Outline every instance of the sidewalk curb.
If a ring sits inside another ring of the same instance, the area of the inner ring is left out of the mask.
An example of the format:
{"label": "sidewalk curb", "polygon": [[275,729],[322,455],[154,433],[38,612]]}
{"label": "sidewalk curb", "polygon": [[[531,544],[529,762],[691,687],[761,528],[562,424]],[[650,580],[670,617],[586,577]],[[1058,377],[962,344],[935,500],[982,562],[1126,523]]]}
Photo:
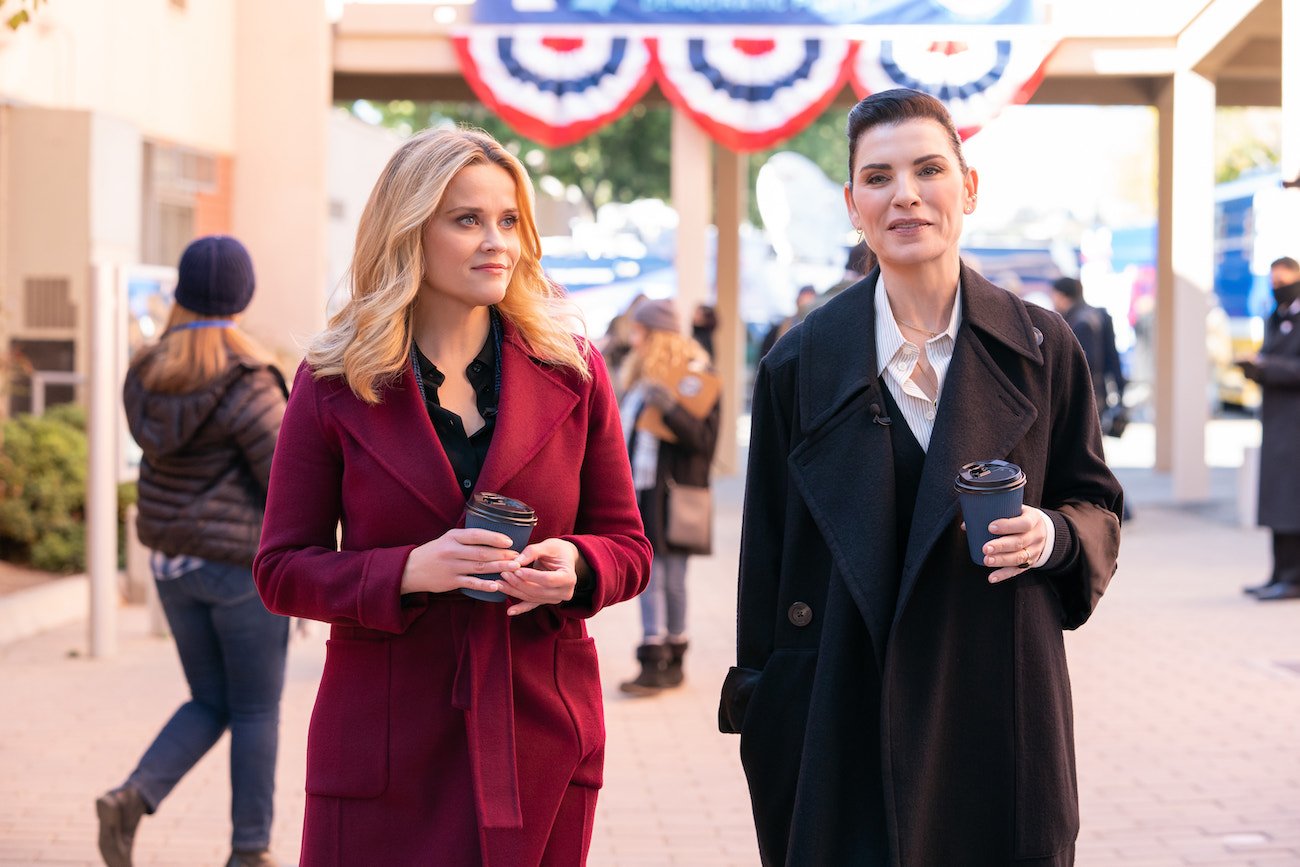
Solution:
{"label": "sidewalk curb", "polygon": [[46,583],[0,596],[0,645],[11,643],[47,630],[86,618],[89,610],[90,588],[88,575],[82,574],[53,579]]}

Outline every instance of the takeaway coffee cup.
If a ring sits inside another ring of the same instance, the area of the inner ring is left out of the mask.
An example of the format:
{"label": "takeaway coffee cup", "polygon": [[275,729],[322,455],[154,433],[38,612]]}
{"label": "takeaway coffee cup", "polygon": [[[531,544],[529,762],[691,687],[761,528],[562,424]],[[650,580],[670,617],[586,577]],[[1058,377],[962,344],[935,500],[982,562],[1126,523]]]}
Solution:
{"label": "takeaway coffee cup", "polygon": [[1018,516],[1021,512],[1023,503],[1023,491],[1027,480],[1020,466],[1001,460],[966,463],[958,475],[955,483],[966,528],[970,556],[977,565],[984,565],[983,546],[995,537],[988,530],[988,526],[993,520]]}
{"label": "takeaway coffee cup", "polygon": [[[527,544],[537,520],[534,510],[520,501],[494,493],[480,492],[473,495],[466,508],[465,528],[480,528],[502,533],[510,537],[512,550],[521,552]],[[460,592],[475,599],[494,602],[506,600],[508,596],[501,592],[489,592],[462,588]]]}

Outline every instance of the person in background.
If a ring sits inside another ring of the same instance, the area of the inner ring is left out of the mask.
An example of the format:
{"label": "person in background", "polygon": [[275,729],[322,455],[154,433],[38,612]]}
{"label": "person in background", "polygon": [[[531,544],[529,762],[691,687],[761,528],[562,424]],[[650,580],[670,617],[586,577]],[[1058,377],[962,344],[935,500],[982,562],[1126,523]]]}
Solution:
{"label": "person in background", "polygon": [[1124,407],[1123,399],[1127,382],[1123,372],[1116,342],[1113,320],[1106,309],[1087,304],[1083,297],[1083,286],[1077,278],[1061,277],[1052,283],[1054,307],[1070,326],[1081,346],[1089,365],[1099,416],[1102,420],[1103,433],[1108,433],[1113,410]]}
{"label": "person in background", "polygon": [[700,303],[695,309],[692,321],[692,333],[694,338],[711,358],[714,354],[714,336],[718,323],[716,310],[712,305]]}
{"label": "person in background", "polygon": [[[596,651],[584,624],[595,612],[639,594],[649,577],[650,545],[642,529],[616,404],[603,361],[558,315],[564,294],[541,269],[531,181],[521,161],[480,129],[446,128],[422,131],[401,144],[382,171],[360,219],[351,270],[352,296],[312,343],[297,374],[272,472],[265,527],[253,572],[270,609],[332,624],[308,740],[302,867],[329,865],[582,865],[589,849],[604,758],[603,706]],[[536,518],[529,544],[513,551],[510,535],[464,525],[467,506],[477,492],[531,506]],[[505,594],[498,602],[462,594],[461,590]]]}
{"label": "person in background", "polygon": [[1264,340],[1257,356],[1237,362],[1246,376],[1261,385],[1260,419],[1262,435],[1260,455],[1258,523],[1272,530],[1273,567],[1269,580],[1262,585],[1247,587],[1245,591],[1261,601],[1300,598],[1300,264],[1292,257],[1282,257],[1271,263],[1270,274],[1276,305],[1266,322]]}
{"label": "person in background", "polygon": [[624,310],[612,318],[605,333],[595,344],[605,361],[607,373],[617,390],[620,379],[619,373],[626,358],[631,350],[629,334],[631,329],[632,315],[639,306],[649,300],[648,296],[638,292],[632,297]]}
{"label": "person in background", "polygon": [[[720,401],[716,400],[702,418],[681,407],[661,377],[663,371],[709,366],[709,356],[697,342],[682,333],[682,321],[675,304],[666,298],[641,305],[633,315],[631,338],[633,349],[626,370],[621,413],[641,515],[654,552],[649,585],[640,600],[644,640],[635,653],[641,669],[635,678],[620,685],[622,692],[643,697],[684,682],[683,661],[688,647],[686,574],[690,554],[708,552],[686,550],[667,539],[667,522],[673,486],[709,487],[711,465],[716,446],[720,419]],[[674,440],[660,439],[651,431],[638,428],[638,421],[649,406],[657,409]]]}
{"label": "person in background", "polygon": [[[1104,436],[1120,437],[1128,425],[1128,413],[1123,399],[1127,384],[1117,347],[1113,320],[1107,310],[1087,304],[1083,297],[1083,287],[1079,279],[1063,276],[1053,281],[1051,296],[1053,306],[1071,328],[1083,351],[1088,363],[1100,425]],[[1122,521],[1133,520],[1132,503],[1126,499],[1123,504]]]}
{"label": "person in background", "polygon": [[124,403],[131,434],[143,451],[139,475],[138,537],[149,549],[157,591],[192,695],[163,727],[125,782],[96,800],[100,851],[108,867],[130,867],[135,835],[142,816],[154,813],[174,787],[228,729],[230,733],[232,848],[227,867],[271,867],[277,863],[269,851],[282,689],[284,685],[289,619],[269,612],[258,595],[251,569],[262,525],[273,454],[286,403],[285,381],[265,350],[237,327],[236,318],[252,300],[255,282],[251,259],[238,239],[212,235],[192,241],[180,259],[174,304],[160,341],[138,352],[125,375]]}
{"label": "person in background", "polygon": [[[1079,821],[1070,691],[1063,632],[1087,622],[1114,574],[1119,546],[1121,487],[1105,465],[1086,361],[1071,331],[1055,313],[1028,305],[965,265],[958,250],[964,219],[977,205],[978,175],[965,161],[959,134],[943,103],[919,91],[900,89],[872,93],[849,111],[846,204],[850,219],[879,257],[878,268],[817,308],[762,360],[756,377],[740,556],[736,663],[723,682],[719,728],[739,734],[762,864],[979,867],[1016,864],[1057,867],[1073,864]],[[1014,462],[1026,476],[1020,513],[989,522],[981,562],[973,562],[954,484],[964,465],[993,460]]]}
{"label": "person in background", "polygon": [[760,348],[760,358],[766,355],[781,337],[786,333],[796,324],[801,321],[808,311],[816,304],[818,296],[815,287],[811,285],[802,285],[797,292],[795,302],[796,308],[794,313],[785,317],[770,328],[763,338]]}

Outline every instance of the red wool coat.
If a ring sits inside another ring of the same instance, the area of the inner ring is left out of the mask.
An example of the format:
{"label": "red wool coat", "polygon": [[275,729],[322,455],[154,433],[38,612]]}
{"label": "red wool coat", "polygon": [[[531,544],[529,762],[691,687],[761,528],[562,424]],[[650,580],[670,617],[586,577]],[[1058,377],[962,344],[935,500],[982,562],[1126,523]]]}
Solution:
{"label": "red wool coat", "polygon": [[253,568],[260,592],[270,610],[333,624],[308,740],[303,865],[572,865],[584,863],[603,765],[604,724],[595,648],[583,618],[641,592],[648,579],[651,552],[639,517],[616,404],[601,357],[591,350],[592,381],[535,361],[508,325],[502,351],[502,387],[496,430],[477,486],[528,502],[539,514],[533,540],[559,536],[575,543],[597,577],[590,607],[548,606],[508,619],[505,603],[476,602],[458,593],[401,595],[400,580],[411,549],[463,524],[464,497],[421,401],[411,370],[372,407],[358,400],[339,377],[316,381],[304,365],[298,372],[276,449],[260,550]]}

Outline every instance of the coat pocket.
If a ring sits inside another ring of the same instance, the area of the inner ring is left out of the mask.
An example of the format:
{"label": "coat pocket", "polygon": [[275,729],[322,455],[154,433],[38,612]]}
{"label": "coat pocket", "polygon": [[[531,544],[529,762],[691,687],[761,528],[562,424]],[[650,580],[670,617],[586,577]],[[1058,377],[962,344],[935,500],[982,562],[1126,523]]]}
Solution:
{"label": "coat pocket", "polygon": [[387,641],[332,639],[327,642],[326,660],[309,728],[307,753],[306,792],[310,795],[352,798],[377,798],[388,788],[389,764],[390,647]]}
{"label": "coat pocket", "polygon": [[573,723],[578,744],[579,760],[572,779],[573,784],[598,788],[602,786],[605,732],[597,655],[594,638],[561,638],[556,640],[555,673],[557,689]]}

